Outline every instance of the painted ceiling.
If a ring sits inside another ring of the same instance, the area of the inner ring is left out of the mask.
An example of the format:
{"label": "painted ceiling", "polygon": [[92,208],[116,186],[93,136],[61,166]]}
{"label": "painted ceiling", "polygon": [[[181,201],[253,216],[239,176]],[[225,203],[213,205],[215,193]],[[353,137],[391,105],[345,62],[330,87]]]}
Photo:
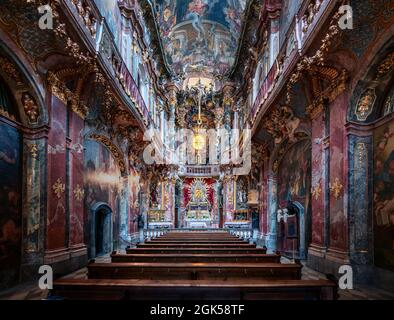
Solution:
{"label": "painted ceiling", "polygon": [[156,13],[157,23],[161,37],[164,50],[169,66],[176,75],[223,76],[228,73],[234,64],[246,8],[247,0],[153,0]]}

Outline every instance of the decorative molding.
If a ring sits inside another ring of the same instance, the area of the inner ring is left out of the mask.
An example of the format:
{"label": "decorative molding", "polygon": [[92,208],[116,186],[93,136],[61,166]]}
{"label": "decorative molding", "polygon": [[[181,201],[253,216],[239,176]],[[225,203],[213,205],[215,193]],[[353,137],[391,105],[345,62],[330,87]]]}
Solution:
{"label": "decorative molding", "polygon": [[58,199],[61,199],[62,196],[65,192],[65,184],[63,184],[61,179],[59,177],[56,182],[52,187],[52,189],[54,193]]}
{"label": "decorative molding", "polygon": [[339,178],[335,178],[334,182],[333,184],[329,183],[330,191],[333,195],[336,200],[338,200],[342,194],[343,186],[341,183]]}
{"label": "decorative molding", "polygon": [[74,194],[74,196],[75,200],[80,201],[82,201],[85,195],[85,193],[83,189],[81,188],[79,184],[77,184],[77,185],[73,192]]}
{"label": "decorative molding", "polygon": [[317,201],[319,200],[322,193],[321,182],[320,182],[314,187],[313,187],[312,191],[312,195],[315,200]]}
{"label": "decorative molding", "polygon": [[380,65],[379,64],[377,78],[380,78],[386,75],[393,70],[394,66],[394,52],[391,52],[383,61]]}
{"label": "decorative molding", "polygon": [[324,104],[333,102],[337,97],[345,91],[347,82],[349,78],[348,72],[344,68],[340,74],[335,68],[323,67],[312,67],[314,76],[312,76],[312,84],[317,79],[316,72],[317,71],[322,74],[323,74],[326,79],[328,78],[330,82],[329,86],[321,92],[318,89],[316,90],[317,94],[312,104],[307,107],[307,112],[309,116],[312,120],[316,118],[324,109]]}
{"label": "decorative molding", "polygon": [[66,86],[64,82],[62,82],[56,74],[49,71],[47,81],[51,89],[53,95],[66,104],[69,102],[74,113],[75,113],[84,120],[88,112],[88,108],[82,103],[81,103],[79,95],[72,92]]}
{"label": "decorative molding", "polygon": [[8,60],[7,58],[0,56],[0,67],[3,72],[19,86],[19,85],[23,85],[24,82],[23,82],[21,74],[19,72],[13,63]]}
{"label": "decorative molding", "polygon": [[35,100],[28,92],[24,92],[22,95],[21,102],[25,113],[28,119],[31,124],[36,124],[40,115],[39,108]]}
{"label": "decorative molding", "polygon": [[366,121],[367,119],[371,114],[373,110],[376,99],[377,98],[376,93],[374,88],[369,88],[364,91],[360,97],[356,107],[355,113],[358,121]]}
{"label": "decorative molding", "polygon": [[32,158],[37,159],[38,159],[38,154],[39,150],[38,149],[38,145],[33,143],[34,144],[26,144],[27,147]]}

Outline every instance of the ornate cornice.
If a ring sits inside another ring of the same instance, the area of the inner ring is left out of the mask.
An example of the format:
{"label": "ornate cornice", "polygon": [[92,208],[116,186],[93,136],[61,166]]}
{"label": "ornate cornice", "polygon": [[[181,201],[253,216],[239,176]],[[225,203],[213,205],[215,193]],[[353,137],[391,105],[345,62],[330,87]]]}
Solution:
{"label": "ornate cornice", "polygon": [[65,104],[70,103],[72,109],[74,113],[75,113],[84,120],[88,112],[88,108],[80,101],[79,95],[74,93],[66,87],[65,83],[61,81],[55,73],[49,71],[47,81],[53,95],[55,96]]}

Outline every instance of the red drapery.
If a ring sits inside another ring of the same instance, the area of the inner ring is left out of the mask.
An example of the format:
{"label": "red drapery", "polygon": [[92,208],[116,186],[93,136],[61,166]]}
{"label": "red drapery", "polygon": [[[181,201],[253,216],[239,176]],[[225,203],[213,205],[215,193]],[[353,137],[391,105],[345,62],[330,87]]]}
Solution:
{"label": "red drapery", "polygon": [[[207,199],[211,206],[214,204],[214,198],[215,190],[214,186],[215,180],[211,178],[207,178],[205,179],[201,179],[205,185],[207,190]],[[186,178],[184,181],[184,188],[183,192],[184,196],[184,202],[185,208],[189,203],[190,201],[192,196],[190,193],[190,188],[196,179],[197,178]]]}

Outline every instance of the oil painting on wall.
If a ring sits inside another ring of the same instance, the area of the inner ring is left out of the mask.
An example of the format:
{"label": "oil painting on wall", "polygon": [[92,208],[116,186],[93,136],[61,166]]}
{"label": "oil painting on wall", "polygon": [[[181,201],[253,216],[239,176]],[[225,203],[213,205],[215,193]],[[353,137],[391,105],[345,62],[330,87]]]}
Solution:
{"label": "oil painting on wall", "polygon": [[394,121],[377,129],[374,135],[375,156],[374,161],[374,237],[375,265],[384,268],[394,271]]}
{"label": "oil painting on wall", "polygon": [[12,285],[18,280],[21,251],[21,171],[20,147],[21,139],[17,130],[7,125],[0,122],[0,217],[0,287]]}
{"label": "oil painting on wall", "polygon": [[279,205],[282,207],[286,207],[288,201],[298,201],[305,207],[305,198],[309,190],[311,175],[310,171],[311,165],[311,156],[310,143],[307,139],[291,147],[289,151],[284,156],[281,162],[279,171],[280,173],[278,179],[278,189]]}

